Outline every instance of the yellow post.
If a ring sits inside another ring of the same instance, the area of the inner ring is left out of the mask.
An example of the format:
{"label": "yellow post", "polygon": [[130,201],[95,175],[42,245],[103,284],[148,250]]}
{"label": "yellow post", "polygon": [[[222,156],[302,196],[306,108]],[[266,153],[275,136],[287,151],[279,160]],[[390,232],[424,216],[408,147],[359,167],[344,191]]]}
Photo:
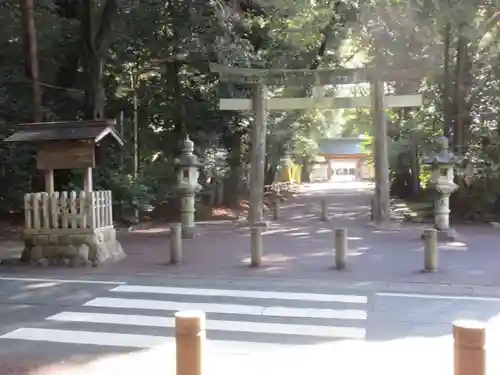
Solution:
{"label": "yellow post", "polygon": [[485,327],[483,323],[472,321],[459,321],[453,323],[454,353],[454,375],[485,375]]}
{"label": "yellow post", "polygon": [[176,359],[176,375],[202,375],[203,371],[203,349],[206,337],[206,320],[205,313],[201,311],[180,311],[175,314]]}

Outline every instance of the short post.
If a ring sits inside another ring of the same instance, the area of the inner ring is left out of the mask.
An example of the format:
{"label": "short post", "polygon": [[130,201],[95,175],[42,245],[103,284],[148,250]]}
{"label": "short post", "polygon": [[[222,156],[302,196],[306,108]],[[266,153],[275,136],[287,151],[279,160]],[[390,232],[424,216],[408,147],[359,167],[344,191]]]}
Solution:
{"label": "short post", "polygon": [[373,221],[375,220],[376,210],[376,200],[374,196],[370,199],[370,220]]}
{"label": "short post", "polygon": [[251,260],[250,265],[253,267],[260,267],[262,263],[262,246],[263,248],[262,239],[262,228],[258,226],[253,226],[250,228],[251,234],[250,232],[251,242]]}
{"label": "short post", "polygon": [[436,272],[438,265],[438,259],[437,236],[437,229],[426,229],[424,232],[424,272]]}
{"label": "short post", "polygon": [[322,199],[321,204],[321,221],[325,222],[328,221],[328,204],[326,200],[327,199]]}
{"label": "short post", "polygon": [[346,267],[347,247],[347,229],[335,229],[335,266],[337,270],[341,270]]}
{"label": "short post", "polygon": [[206,320],[205,313],[201,311],[180,311],[175,314],[175,328],[176,350],[176,375],[202,375],[203,371],[203,357],[204,345],[206,337]]}
{"label": "short post", "polygon": [[170,263],[175,265],[182,264],[182,228],[181,224],[172,224],[170,230]]}
{"label": "short post", "polygon": [[473,321],[459,321],[453,323],[454,353],[454,375],[485,375],[485,329],[485,325],[479,322]]}
{"label": "short post", "polygon": [[274,206],[273,215],[274,220],[278,220],[280,216],[280,201],[279,197],[276,197],[274,201]]}

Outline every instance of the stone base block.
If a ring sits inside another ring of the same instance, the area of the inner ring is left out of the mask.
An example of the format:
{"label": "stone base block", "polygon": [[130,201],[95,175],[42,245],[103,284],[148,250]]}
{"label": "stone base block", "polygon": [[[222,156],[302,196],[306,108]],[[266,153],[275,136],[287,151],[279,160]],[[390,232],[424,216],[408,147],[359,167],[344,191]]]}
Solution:
{"label": "stone base block", "polygon": [[101,228],[95,230],[91,233],[79,233],[59,232],[55,231],[49,234],[29,233],[24,233],[24,242],[25,246],[21,258],[22,261],[44,266],[49,265],[82,266],[97,266],[100,264],[117,261],[127,257],[116,237],[116,230],[113,228]]}
{"label": "stone base block", "polygon": [[195,226],[189,227],[184,227],[183,225],[182,229],[181,236],[183,239],[193,239],[195,235],[196,231],[196,227]]}
{"label": "stone base block", "polygon": [[[445,230],[437,230],[437,238],[438,242],[450,242],[457,241],[459,236],[455,230],[450,228],[451,229]],[[423,241],[425,236],[425,235],[424,232],[420,237]]]}
{"label": "stone base block", "polygon": [[239,222],[238,220],[238,225],[244,227],[256,227],[267,228],[271,225],[269,221],[265,221],[255,222],[252,223],[247,220],[240,220]]}
{"label": "stone base block", "polygon": [[457,232],[453,229],[447,229],[449,230],[439,231],[438,229],[437,236],[438,241],[443,242],[451,242],[456,241],[458,237]]}
{"label": "stone base block", "polygon": [[399,222],[389,221],[377,222],[371,221],[366,224],[366,227],[373,228],[371,229],[375,230],[396,231],[401,229],[401,225]]}

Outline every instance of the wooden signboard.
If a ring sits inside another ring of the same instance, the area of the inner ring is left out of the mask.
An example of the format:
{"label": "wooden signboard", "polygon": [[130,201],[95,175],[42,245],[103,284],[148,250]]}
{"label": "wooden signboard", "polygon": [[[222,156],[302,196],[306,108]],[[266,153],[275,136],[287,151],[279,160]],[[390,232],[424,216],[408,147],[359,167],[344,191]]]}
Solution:
{"label": "wooden signboard", "polygon": [[38,169],[43,170],[70,169],[95,168],[95,163],[94,147],[93,143],[68,141],[54,141],[50,142],[43,142],[38,145],[37,164]]}

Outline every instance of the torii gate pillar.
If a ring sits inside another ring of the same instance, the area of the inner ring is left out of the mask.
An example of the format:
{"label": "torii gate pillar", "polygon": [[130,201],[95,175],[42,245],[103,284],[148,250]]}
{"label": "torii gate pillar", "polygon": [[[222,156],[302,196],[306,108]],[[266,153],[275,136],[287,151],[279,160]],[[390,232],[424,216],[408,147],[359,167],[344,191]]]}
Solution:
{"label": "torii gate pillar", "polygon": [[251,139],[252,145],[251,152],[250,201],[248,213],[248,223],[250,227],[259,226],[266,226],[262,219],[264,190],[265,168],[266,140],[267,136],[267,113],[268,91],[267,85],[262,83],[256,83],[253,89],[253,105],[254,119],[251,131]]}

